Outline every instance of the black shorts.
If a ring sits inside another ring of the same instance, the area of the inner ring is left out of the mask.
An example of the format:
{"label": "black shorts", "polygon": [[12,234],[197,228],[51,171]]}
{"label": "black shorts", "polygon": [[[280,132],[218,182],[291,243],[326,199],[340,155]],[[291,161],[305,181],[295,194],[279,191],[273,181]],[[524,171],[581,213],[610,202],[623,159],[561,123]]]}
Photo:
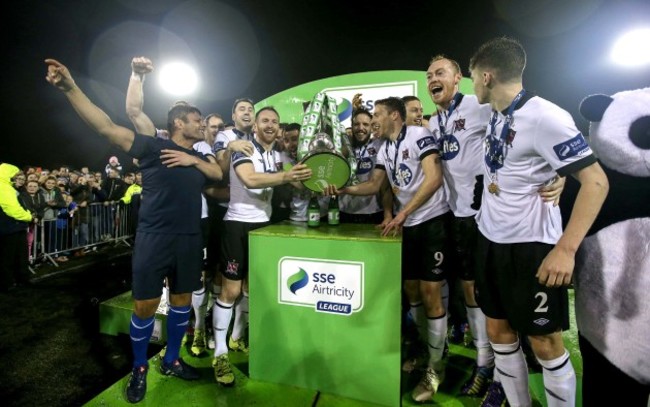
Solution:
{"label": "black shorts", "polygon": [[253,223],[227,220],[229,221],[224,221],[224,227],[225,233],[222,240],[225,261],[221,270],[224,277],[230,280],[242,280],[247,276],[248,270],[249,241],[248,234],[249,232],[260,228],[269,225],[270,222]]}
{"label": "black shorts", "polygon": [[448,260],[446,269],[447,273],[451,278],[453,276],[465,281],[473,281],[475,278],[475,268],[474,264],[475,256],[476,242],[478,234],[478,229],[474,216],[469,217],[453,217],[449,223],[448,236],[448,243],[450,246],[448,250]]}
{"label": "black shorts", "polygon": [[132,261],[132,275],[133,279],[132,294],[136,300],[144,300],[156,298],[161,296],[165,277],[168,277],[170,292],[174,294],[190,293],[202,287],[201,279],[202,259],[202,238],[200,234],[171,235],[167,234],[155,234],[143,232],[137,232]]}
{"label": "black shorts", "polygon": [[486,316],[495,319],[506,319],[514,329],[525,335],[544,335],[569,329],[569,313],[568,290],[566,286],[555,288],[542,285],[535,276],[539,267],[543,260],[553,247],[553,245],[536,242],[509,244],[500,244],[492,242],[479,233],[476,254],[476,274],[475,293],[478,304]]}
{"label": "black shorts", "polygon": [[450,218],[450,212],[430,219],[417,225],[403,228],[402,251],[402,280],[421,280],[434,282],[438,282],[446,279],[445,266],[446,268],[446,236],[447,224]]}
{"label": "black shorts", "polygon": [[216,273],[219,264],[224,264],[222,249],[222,237],[224,234],[224,223],[223,219],[227,211],[227,207],[224,207],[215,202],[208,201],[209,216],[208,241],[206,248],[207,253],[206,276],[208,279],[212,279]]}

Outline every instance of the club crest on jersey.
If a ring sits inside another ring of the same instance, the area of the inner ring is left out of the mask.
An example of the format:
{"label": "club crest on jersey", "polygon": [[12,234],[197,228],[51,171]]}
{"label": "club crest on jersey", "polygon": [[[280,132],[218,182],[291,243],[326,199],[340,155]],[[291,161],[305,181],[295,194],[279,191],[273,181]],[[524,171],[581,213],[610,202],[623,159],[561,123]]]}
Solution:
{"label": "club crest on jersey", "polygon": [[402,152],[402,160],[406,160],[409,159],[409,151],[408,149],[403,151]]}
{"label": "club crest on jersey", "polygon": [[510,147],[512,147],[512,143],[514,140],[516,133],[516,131],[512,129],[509,129],[508,134],[506,138],[506,144]]}
{"label": "club crest on jersey", "polygon": [[453,131],[465,130],[465,127],[466,119],[462,118],[464,119],[459,119],[454,121],[453,127]]}
{"label": "club crest on jersey", "polygon": [[377,155],[377,150],[373,147],[371,147],[367,149],[367,153],[369,156],[373,156]]}
{"label": "club crest on jersey", "polygon": [[394,176],[394,185],[401,187],[405,187],[409,185],[413,178],[413,174],[409,167],[405,163],[400,163],[399,167],[396,170]]}
{"label": "club crest on jersey", "polygon": [[238,271],[239,263],[235,261],[228,261],[227,264],[225,271],[226,274],[234,275],[236,276]]}

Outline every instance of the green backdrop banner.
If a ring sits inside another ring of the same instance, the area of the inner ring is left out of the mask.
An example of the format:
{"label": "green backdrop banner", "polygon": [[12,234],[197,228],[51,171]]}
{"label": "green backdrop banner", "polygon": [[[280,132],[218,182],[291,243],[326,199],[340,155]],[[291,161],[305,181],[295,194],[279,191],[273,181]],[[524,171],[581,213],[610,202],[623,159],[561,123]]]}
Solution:
{"label": "green backdrop banner", "polygon": [[[281,122],[292,123],[290,122],[302,123],[303,113],[303,103],[311,101],[315,94],[319,92],[325,92],[337,100],[339,120],[346,127],[350,127],[352,110],[351,102],[355,93],[361,93],[365,107],[371,111],[374,109],[374,101],[391,96],[417,96],[422,102],[425,114],[435,113],[435,106],[431,100],[427,88],[425,71],[399,70],[390,70],[348,74],[332,77],[310,82],[285,90],[258,102],[255,106],[256,110],[268,106],[274,106],[280,114]],[[459,86],[462,93],[473,94],[471,79],[463,78]]]}

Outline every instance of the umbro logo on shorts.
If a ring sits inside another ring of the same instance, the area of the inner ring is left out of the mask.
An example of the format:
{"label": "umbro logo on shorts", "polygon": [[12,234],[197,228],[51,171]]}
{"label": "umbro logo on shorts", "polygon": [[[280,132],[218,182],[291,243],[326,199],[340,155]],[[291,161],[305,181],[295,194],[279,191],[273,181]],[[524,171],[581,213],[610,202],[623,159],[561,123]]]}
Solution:
{"label": "umbro logo on shorts", "polygon": [[440,275],[443,271],[442,269],[438,268],[434,268],[431,270],[433,274]]}
{"label": "umbro logo on shorts", "polygon": [[547,324],[547,323],[551,321],[545,318],[540,318],[533,321],[534,323],[540,326],[543,326]]}

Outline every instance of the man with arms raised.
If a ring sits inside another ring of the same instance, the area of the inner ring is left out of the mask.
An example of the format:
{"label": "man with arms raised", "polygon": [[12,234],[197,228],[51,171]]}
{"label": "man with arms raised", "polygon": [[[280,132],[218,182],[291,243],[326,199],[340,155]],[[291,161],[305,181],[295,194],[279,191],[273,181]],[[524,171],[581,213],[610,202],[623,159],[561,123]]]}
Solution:
{"label": "man with arms raised", "polygon": [[207,161],[203,155],[192,150],[192,144],[203,139],[201,113],[191,105],[175,105],[168,113],[168,130],[172,139],[163,140],[136,134],[129,129],[117,125],[78,88],[67,68],[56,60],[46,59],[48,69],[46,80],[63,92],[78,114],[90,127],[139,161],[143,177],[143,196],[133,259],[133,283],[134,311],[131,319],[130,334],[134,357],[133,371],[127,384],[126,399],[134,403],[141,401],[146,394],[147,348],[153,329],[155,312],[160,301],[164,277],[170,281],[171,305],[167,321],[167,352],[159,367],[162,374],[175,376],[188,380],[198,379],[198,372],[178,357],[180,344],[188,322],[192,292],[201,286],[201,274],[200,193],[207,178],[218,180],[223,176],[220,167]]}
{"label": "man with arms raised", "polygon": [[[132,60],[132,73],[127,91],[126,106],[127,113],[137,132],[144,135],[160,135],[154,124],[142,109],[144,100],[143,85],[145,75],[153,71],[153,64],[147,57],[137,57]],[[202,277],[202,287],[192,293],[192,306],[194,313],[195,321],[193,342],[189,352],[195,356],[199,356],[204,350],[206,346],[205,321],[208,299],[206,289],[213,281],[213,277],[203,266]],[[203,128],[204,139],[196,142],[191,148],[204,155],[210,163],[217,163],[212,150],[212,145],[207,142],[210,136],[213,142],[217,132],[219,119],[213,114],[205,118]],[[201,193],[201,230],[203,241],[204,259],[207,249],[209,228],[208,209],[208,203],[205,196]],[[204,262],[204,266],[208,263]]]}

